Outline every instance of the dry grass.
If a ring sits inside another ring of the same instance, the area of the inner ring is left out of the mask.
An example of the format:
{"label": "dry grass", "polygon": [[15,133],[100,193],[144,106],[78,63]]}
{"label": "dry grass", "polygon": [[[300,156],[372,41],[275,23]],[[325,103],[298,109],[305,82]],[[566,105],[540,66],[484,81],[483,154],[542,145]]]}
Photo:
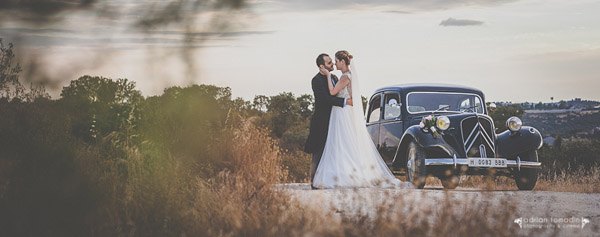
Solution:
{"label": "dry grass", "polygon": [[[506,177],[500,177],[478,176],[463,176],[460,180],[460,187],[469,188],[479,189],[484,190],[518,190],[518,189],[514,181],[514,179]],[[437,181],[439,184],[441,187],[441,182]]]}
{"label": "dry grass", "polygon": [[[568,172],[564,171],[560,172],[555,172],[551,174],[540,174],[538,181],[534,190],[539,191],[569,192],[584,193],[600,193],[600,167],[594,167],[587,169],[579,169],[575,171]],[[505,190],[518,191],[518,189],[513,178],[505,177],[473,176],[461,176],[459,188],[468,188],[484,190]],[[440,180],[433,177],[428,177],[426,181],[427,187],[443,188]]]}
{"label": "dry grass", "polygon": [[310,168],[312,159],[311,155],[301,151],[290,151],[281,153],[281,158],[283,166],[288,172],[288,176],[286,182],[291,182],[296,183],[300,182],[302,183],[306,183],[310,181],[309,177]]}
{"label": "dry grass", "polygon": [[600,193],[600,167],[593,167],[587,170],[581,169],[571,172],[556,172],[552,174],[548,174],[539,179],[535,189],[536,190],[564,192],[591,193]]}

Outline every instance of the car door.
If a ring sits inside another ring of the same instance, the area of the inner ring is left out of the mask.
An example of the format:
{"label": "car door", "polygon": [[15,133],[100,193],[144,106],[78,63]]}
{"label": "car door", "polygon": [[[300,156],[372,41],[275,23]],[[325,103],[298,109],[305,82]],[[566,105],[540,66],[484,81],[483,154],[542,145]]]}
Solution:
{"label": "car door", "polygon": [[381,114],[382,110],[381,111],[382,99],[382,93],[378,93],[373,95],[369,101],[368,106],[366,120],[367,118],[367,129],[374,143],[379,150],[379,135]]}
{"label": "car door", "polygon": [[382,157],[388,164],[392,162],[397,148],[404,131],[401,111],[402,105],[400,93],[395,91],[384,92],[383,96],[382,117],[380,121],[379,144],[378,148]]}

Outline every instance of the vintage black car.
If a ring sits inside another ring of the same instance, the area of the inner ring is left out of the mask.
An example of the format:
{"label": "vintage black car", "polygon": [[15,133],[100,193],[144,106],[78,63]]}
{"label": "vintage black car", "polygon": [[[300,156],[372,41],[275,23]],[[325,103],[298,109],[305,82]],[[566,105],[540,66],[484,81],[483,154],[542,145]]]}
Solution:
{"label": "vintage black car", "polygon": [[404,174],[418,188],[424,188],[426,176],[434,176],[440,178],[445,189],[453,189],[458,187],[460,175],[481,175],[514,177],[519,190],[532,190],[535,186],[541,164],[538,160],[537,150],[542,147],[542,137],[538,130],[532,127],[524,126],[519,118],[511,117],[506,122],[509,129],[497,134],[493,119],[489,116],[484,95],[480,90],[468,87],[442,84],[405,84],[378,89],[370,98],[366,110],[367,128],[382,157],[393,171],[400,175]]}

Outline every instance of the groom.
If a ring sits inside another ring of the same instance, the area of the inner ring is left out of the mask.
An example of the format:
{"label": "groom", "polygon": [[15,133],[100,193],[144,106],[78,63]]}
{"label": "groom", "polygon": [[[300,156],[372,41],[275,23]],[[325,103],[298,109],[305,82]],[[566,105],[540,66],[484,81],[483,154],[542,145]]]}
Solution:
{"label": "groom", "polygon": [[[311,186],[314,190],[313,181],[317,167],[320,161],[325,145],[328,133],[328,129],[331,111],[333,106],[343,107],[345,105],[352,105],[352,98],[348,99],[340,98],[330,95],[327,80],[327,76],[319,72],[312,78],[312,88],[315,100],[314,103],[314,110],[310,125],[309,135],[304,148],[305,152],[312,154],[312,161],[310,170],[311,180]],[[333,71],[333,62],[329,55],[323,53],[317,56],[316,63],[319,69],[325,69],[329,71]],[[332,74],[332,78],[335,84],[338,80],[336,76]]]}

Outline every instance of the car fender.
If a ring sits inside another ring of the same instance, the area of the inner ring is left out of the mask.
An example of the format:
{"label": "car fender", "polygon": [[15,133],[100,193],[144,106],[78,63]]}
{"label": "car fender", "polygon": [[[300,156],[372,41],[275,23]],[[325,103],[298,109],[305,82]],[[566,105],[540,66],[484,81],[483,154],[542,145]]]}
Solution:
{"label": "car fender", "polygon": [[434,137],[430,132],[424,132],[418,125],[414,125],[405,130],[405,131],[396,150],[396,154],[395,155],[392,163],[395,165],[405,165],[407,160],[406,159],[406,151],[409,143],[412,141],[416,142],[417,144],[425,150],[429,157],[451,157],[455,155],[456,151],[441,137]]}
{"label": "car fender", "polygon": [[543,144],[543,139],[539,131],[532,127],[526,126],[522,126],[520,130],[516,132],[512,132],[508,130],[501,133],[496,136],[497,150],[499,156],[504,158],[508,158],[515,159],[518,154],[529,151],[540,149]]}

